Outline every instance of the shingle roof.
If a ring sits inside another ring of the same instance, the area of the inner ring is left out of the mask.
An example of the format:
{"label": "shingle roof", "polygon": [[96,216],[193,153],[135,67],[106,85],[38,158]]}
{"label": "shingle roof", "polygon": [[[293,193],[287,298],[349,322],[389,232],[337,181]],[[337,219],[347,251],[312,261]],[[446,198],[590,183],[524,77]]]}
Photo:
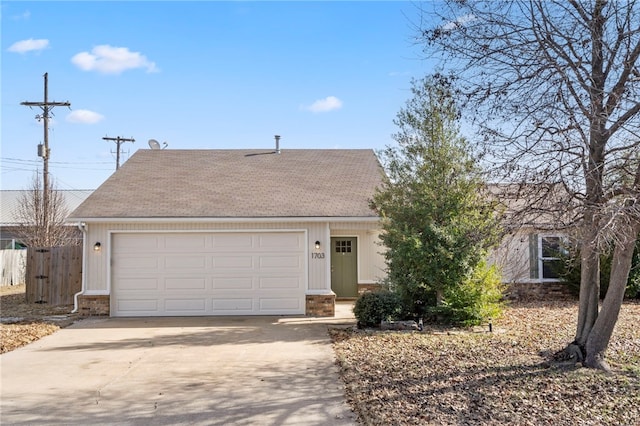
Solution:
{"label": "shingle roof", "polygon": [[250,218],[299,217],[376,217],[375,213],[369,207],[369,200],[382,180],[383,171],[373,150],[283,150],[279,154],[266,150],[139,150],[70,215],[74,219],[131,218]]}
{"label": "shingle roof", "polygon": [[[27,194],[31,191],[25,190],[0,190],[0,226],[14,226],[19,224],[20,220],[15,216],[24,194]],[[61,193],[62,193],[65,201],[65,205],[69,212],[70,212],[79,206],[94,190],[56,190]]]}
{"label": "shingle roof", "polygon": [[536,183],[493,183],[488,186],[489,194],[504,207],[503,222],[507,229],[516,229],[521,227],[532,226],[539,229],[557,230],[574,227],[577,219],[575,201],[563,185],[558,183],[538,182]]}

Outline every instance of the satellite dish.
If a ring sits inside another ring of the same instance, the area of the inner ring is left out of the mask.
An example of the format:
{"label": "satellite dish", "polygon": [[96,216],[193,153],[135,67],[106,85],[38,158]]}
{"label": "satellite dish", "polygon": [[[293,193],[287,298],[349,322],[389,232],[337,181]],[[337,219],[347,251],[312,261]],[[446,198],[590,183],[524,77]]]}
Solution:
{"label": "satellite dish", "polygon": [[149,145],[152,150],[156,150],[161,149],[161,147],[158,141],[154,139],[150,139],[148,142]]}

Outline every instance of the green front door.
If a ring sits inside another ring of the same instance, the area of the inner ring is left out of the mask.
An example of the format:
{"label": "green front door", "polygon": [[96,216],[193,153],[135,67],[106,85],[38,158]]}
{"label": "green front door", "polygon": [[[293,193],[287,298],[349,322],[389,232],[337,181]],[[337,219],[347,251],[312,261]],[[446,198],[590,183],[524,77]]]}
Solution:
{"label": "green front door", "polygon": [[357,239],[354,237],[331,237],[331,289],[335,292],[337,297],[358,297],[357,276]]}

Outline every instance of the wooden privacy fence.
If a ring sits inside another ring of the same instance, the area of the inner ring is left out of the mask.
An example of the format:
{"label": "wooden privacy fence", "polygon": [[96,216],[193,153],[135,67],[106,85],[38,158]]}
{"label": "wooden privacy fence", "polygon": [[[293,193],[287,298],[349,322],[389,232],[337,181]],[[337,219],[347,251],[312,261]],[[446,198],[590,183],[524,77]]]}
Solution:
{"label": "wooden privacy fence", "polygon": [[6,249],[8,250],[0,250],[0,264],[1,268],[0,286],[7,286],[25,284],[25,278],[27,254],[26,250]]}
{"label": "wooden privacy fence", "polygon": [[46,303],[50,305],[69,305],[74,303],[73,295],[81,290],[82,280],[82,246],[64,246],[60,247],[40,248],[27,248],[26,284],[26,299],[28,303]]}

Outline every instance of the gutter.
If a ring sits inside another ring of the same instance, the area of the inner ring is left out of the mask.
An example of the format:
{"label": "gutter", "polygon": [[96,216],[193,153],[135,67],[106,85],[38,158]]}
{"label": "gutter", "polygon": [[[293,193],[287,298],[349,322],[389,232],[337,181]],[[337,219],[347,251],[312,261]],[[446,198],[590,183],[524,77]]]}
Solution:
{"label": "gutter", "polygon": [[382,219],[378,216],[363,216],[359,217],[355,216],[349,217],[334,216],[330,217],[297,217],[294,216],[290,217],[80,217],[73,219],[86,222],[107,223],[182,223],[186,222],[195,223],[271,223],[275,222],[302,223],[311,223],[326,222],[330,223],[337,222],[365,222],[376,223]]}
{"label": "gutter", "polygon": [[86,268],[86,245],[87,235],[86,224],[82,222],[79,222],[78,225],[79,230],[82,232],[83,237],[82,242],[83,246],[82,255],[82,267],[81,288],[80,292],[74,294],[74,308],[70,313],[77,313],[79,308],[78,303],[78,296],[84,293],[86,288],[85,286]]}

